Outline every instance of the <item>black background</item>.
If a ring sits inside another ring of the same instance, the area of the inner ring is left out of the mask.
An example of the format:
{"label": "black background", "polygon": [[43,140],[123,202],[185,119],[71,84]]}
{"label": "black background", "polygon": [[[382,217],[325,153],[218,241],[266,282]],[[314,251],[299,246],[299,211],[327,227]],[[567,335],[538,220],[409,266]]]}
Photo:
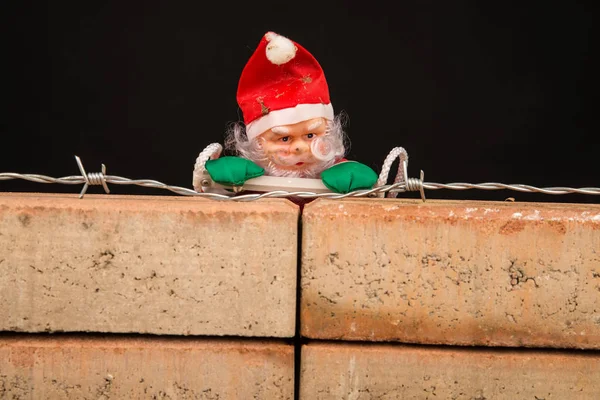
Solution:
{"label": "black background", "polygon": [[[194,159],[207,144],[222,141],[226,124],[242,119],[234,96],[241,71],[264,33],[273,30],[305,46],[318,60],[326,73],[334,108],[349,115],[347,130],[352,142],[349,157],[379,170],[390,148],[403,145],[410,155],[409,176],[417,177],[422,168],[427,182],[486,182],[523,183],[538,186],[600,186],[598,159],[598,127],[595,108],[598,89],[591,82],[599,67],[591,55],[598,42],[592,42],[592,2],[570,1],[547,2],[405,1],[326,1],[316,2],[197,2],[35,2],[3,1],[0,6],[2,57],[0,128],[0,172],[38,173],[52,176],[79,175],[73,155],[80,155],[88,172],[98,171],[104,162],[110,174],[134,178],[147,178],[190,188]],[[600,195],[537,196],[507,191],[428,191],[428,198],[503,199],[510,196],[522,201],[600,202]],[[0,180],[0,191],[79,192],[79,187]],[[162,190],[111,186],[113,193],[171,194]],[[98,186],[89,192],[103,192]]]}

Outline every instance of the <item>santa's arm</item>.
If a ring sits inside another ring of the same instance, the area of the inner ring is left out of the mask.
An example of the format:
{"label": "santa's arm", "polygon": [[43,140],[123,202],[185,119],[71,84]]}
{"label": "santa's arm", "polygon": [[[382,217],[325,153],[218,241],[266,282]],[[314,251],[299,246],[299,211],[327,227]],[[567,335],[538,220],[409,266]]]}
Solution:
{"label": "santa's arm", "polygon": [[211,178],[215,182],[225,186],[240,187],[248,180],[254,178],[264,175],[264,169],[252,161],[247,159],[235,156],[227,156],[212,160],[208,160],[205,165],[205,167]]}
{"label": "santa's arm", "polygon": [[367,190],[373,188],[378,178],[377,173],[372,169],[366,165],[355,161],[343,161],[336,164],[321,173],[321,178],[325,186],[334,192],[339,193],[348,193],[357,190]]}

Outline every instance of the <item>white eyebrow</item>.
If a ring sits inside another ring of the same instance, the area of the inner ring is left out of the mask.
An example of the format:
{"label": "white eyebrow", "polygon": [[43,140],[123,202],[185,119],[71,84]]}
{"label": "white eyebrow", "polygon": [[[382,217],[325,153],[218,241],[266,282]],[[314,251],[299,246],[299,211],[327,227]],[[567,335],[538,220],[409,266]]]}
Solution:
{"label": "white eyebrow", "polygon": [[322,119],[318,119],[309,125],[307,129],[309,131],[311,131],[315,129],[320,126],[323,122],[323,120]]}
{"label": "white eyebrow", "polygon": [[279,134],[288,134],[290,129],[284,126],[276,126],[272,128],[271,127],[271,131],[274,133]]}

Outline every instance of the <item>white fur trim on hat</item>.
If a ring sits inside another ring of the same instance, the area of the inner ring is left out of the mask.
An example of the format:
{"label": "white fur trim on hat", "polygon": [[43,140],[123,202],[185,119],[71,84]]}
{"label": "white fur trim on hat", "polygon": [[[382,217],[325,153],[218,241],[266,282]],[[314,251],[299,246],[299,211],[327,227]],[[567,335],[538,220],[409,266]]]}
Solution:
{"label": "white fur trim on hat", "polygon": [[273,32],[268,32],[265,36],[269,43],[266,47],[266,56],[269,61],[274,64],[279,65],[285,64],[295,57],[297,49],[293,42],[289,39]]}
{"label": "white fur trim on hat", "polygon": [[332,121],[334,118],[334,112],[331,104],[300,104],[294,107],[272,111],[256,120],[246,125],[246,133],[249,141],[268,130],[276,126],[289,125],[315,118],[322,117]]}

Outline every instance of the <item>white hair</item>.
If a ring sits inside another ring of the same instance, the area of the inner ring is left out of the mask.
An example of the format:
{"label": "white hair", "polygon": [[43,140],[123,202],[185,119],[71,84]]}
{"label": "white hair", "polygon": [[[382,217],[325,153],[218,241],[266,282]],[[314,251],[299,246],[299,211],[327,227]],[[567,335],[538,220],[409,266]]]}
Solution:
{"label": "white hair", "polygon": [[346,115],[342,112],[332,120],[327,120],[327,127],[325,133],[314,140],[311,144],[311,148],[313,155],[318,161],[308,170],[295,171],[285,170],[280,168],[268,159],[261,145],[259,137],[248,141],[243,123],[236,122],[229,125],[226,132],[225,143],[225,149],[240,156],[251,160],[264,167],[268,175],[290,177],[295,177],[314,178],[319,176],[322,171],[332,166],[335,162],[346,154],[349,148],[349,141],[345,132],[344,128],[346,121]]}

